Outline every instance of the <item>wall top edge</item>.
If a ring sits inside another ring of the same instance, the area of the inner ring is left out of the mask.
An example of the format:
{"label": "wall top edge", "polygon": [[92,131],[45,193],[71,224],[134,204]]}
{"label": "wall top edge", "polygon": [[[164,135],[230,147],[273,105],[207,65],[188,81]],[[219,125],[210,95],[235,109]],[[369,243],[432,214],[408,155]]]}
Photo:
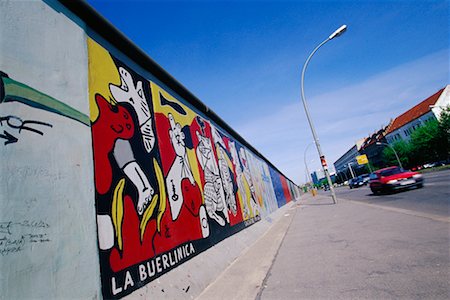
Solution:
{"label": "wall top edge", "polygon": [[293,183],[295,183],[286,176],[264,156],[249,143],[238,133],[199,99],[158,64],[151,57],[135,44],[84,0],[57,0],[64,6],[75,15],[79,18],[91,29],[124,54],[134,61],[139,65],[154,75],[171,89],[207,116],[211,118],[214,122],[225,130],[255,154],[265,161],[278,172]]}

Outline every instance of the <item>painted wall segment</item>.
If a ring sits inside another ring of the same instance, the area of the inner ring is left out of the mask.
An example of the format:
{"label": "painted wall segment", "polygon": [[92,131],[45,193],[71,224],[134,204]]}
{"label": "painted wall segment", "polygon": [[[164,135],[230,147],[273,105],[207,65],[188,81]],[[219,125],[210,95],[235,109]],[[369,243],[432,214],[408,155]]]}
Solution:
{"label": "painted wall segment", "polygon": [[278,207],[272,177],[277,176],[276,182],[282,182],[283,197],[291,199],[286,180],[275,173],[270,175],[269,166],[204,116],[196,111],[175,95],[156,83],[141,76],[90,38],[88,42],[89,64],[89,94],[91,106],[92,138],[94,159],[97,221],[103,295],[107,298],[119,298],[126,295],[229,236],[261,219],[262,214],[266,215]]}

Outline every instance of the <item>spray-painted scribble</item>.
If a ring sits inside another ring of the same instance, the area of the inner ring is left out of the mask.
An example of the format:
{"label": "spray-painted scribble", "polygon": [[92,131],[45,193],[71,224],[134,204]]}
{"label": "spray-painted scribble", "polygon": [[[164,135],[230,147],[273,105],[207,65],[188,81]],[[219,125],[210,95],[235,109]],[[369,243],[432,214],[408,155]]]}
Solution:
{"label": "spray-painted scribble", "polygon": [[[33,120],[22,120],[22,118],[15,116],[10,115],[8,116],[0,117],[0,127],[3,128],[7,127],[10,132],[9,132],[5,129],[3,130],[3,134],[0,134],[0,138],[5,139],[4,145],[12,144],[18,142],[18,136],[23,130],[35,133],[41,135],[45,134],[40,130],[42,126],[47,127],[53,127],[51,124],[39,121]],[[10,133],[11,132],[14,132],[14,135]]]}

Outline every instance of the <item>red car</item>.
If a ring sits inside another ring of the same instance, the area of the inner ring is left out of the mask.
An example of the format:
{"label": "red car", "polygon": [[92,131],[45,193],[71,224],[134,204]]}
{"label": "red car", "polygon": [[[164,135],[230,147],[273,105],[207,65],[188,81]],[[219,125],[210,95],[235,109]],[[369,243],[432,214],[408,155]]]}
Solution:
{"label": "red car", "polygon": [[370,174],[370,180],[369,184],[371,191],[375,194],[387,192],[391,192],[396,190],[403,189],[411,187],[415,187],[419,188],[423,187],[423,179],[422,175],[417,172],[406,171],[399,167],[395,166],[396,167],[390,167],[378,170]]}

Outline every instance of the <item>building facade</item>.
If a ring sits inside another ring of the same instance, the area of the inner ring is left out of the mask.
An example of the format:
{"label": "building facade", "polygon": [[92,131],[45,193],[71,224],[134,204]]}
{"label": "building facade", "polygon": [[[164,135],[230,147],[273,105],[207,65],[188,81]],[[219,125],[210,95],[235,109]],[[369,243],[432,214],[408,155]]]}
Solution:
{"label": "building facade", "polygon": [[341,178],[346,180],[353,177],[355,168],[359,167],[356,161],[356,157],[360,154],[360,149],[366,139],[362,139],[357,141],[354,145],[333,164],[338,178]]}
{"label": "building facade", "polygon": [[383,150],[387,141],[385,136],[391,125],[392,120],[388,125],[382,128],[365,139],[363,143],[359,152],[361,154],[366,154],[368,159],[371,166],[378,168],[384,167],[384,163],[382,155]]}
{"label": "building facade", "polygon": [[450,106],[450,85],[448,85],[437,92],[419,103],[410,109],[389,122],[389,124],[366,138],[360,140],[354,145],[333,164],[335,168],[338,180],[345,181],[366,171],[363,167],[358,165],[356,161],[356,156],[366,154],[369,161],[370,165],[377,169],[385,167],[382,154],[386,143],[393,144],[399,141],[404,141],[409,142],[412,133],[418,128],[433,120],[438,120],[442,112],[445,108]]}
{"label": "building facade", "polygon": [[386,133],[386,139],[388,143],[392,144],[400,141],[404,141],[408,142],[411,138],[411,134],[418,128],[426,124],[427,122],[438,119],[443,109],[450,105],[450,85],[447,86],[421,102],[399,116],[395,118]]}

